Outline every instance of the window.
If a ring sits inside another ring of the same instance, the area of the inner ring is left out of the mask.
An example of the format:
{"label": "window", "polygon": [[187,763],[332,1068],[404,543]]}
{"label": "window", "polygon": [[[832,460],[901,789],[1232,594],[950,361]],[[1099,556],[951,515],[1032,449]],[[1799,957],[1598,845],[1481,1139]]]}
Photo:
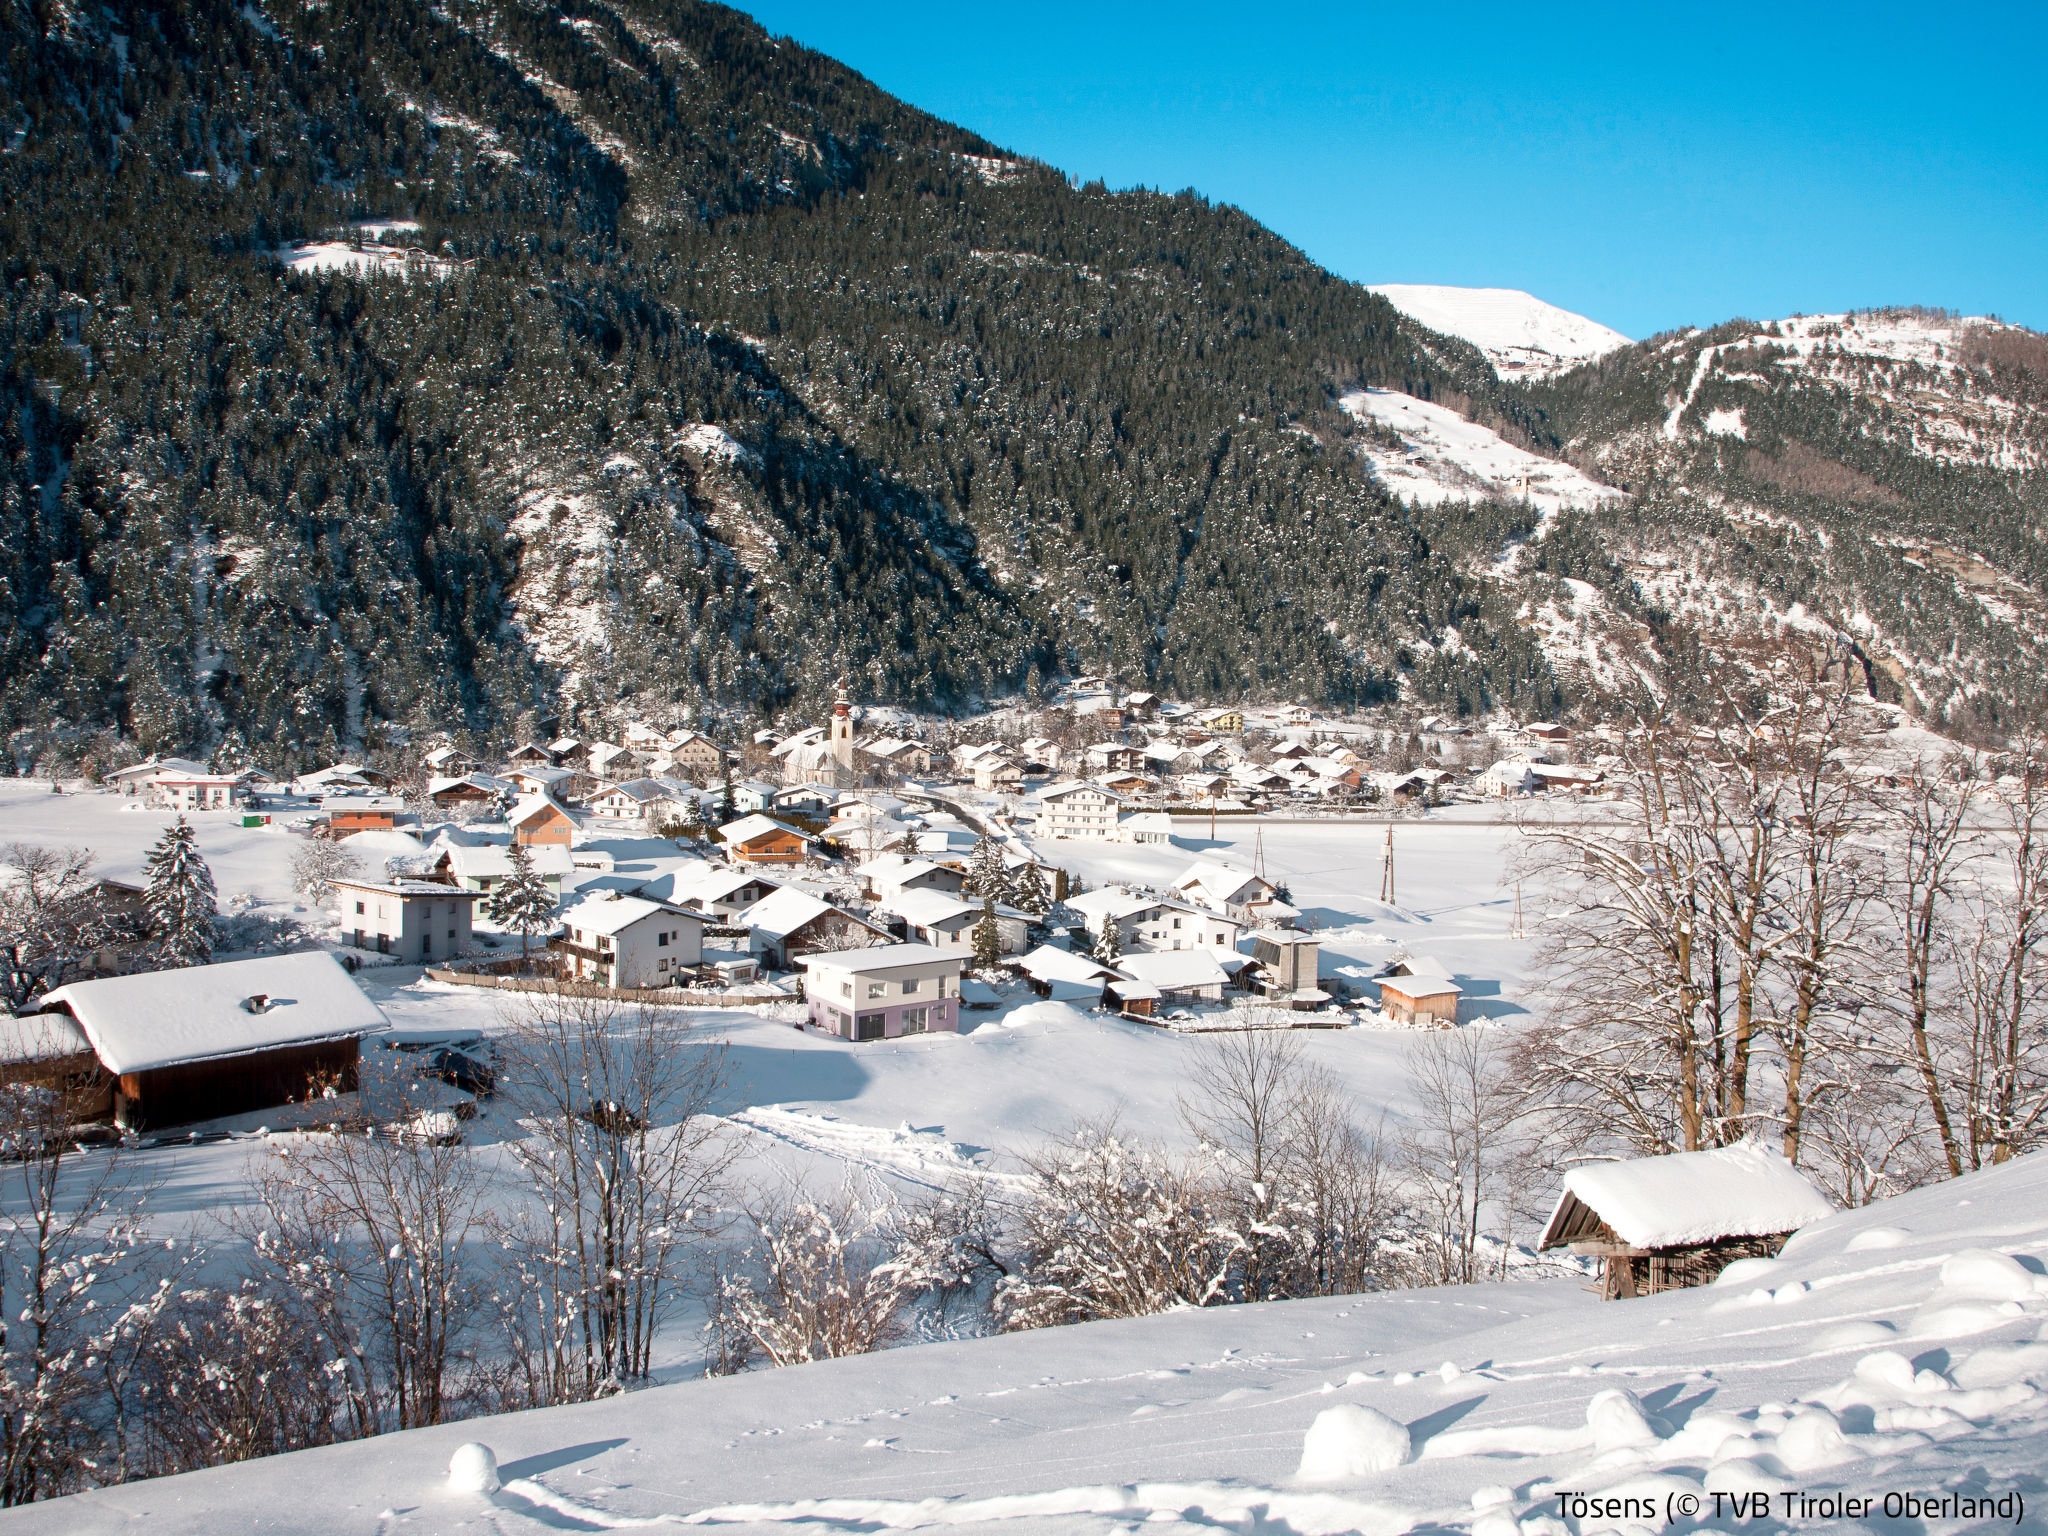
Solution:
{"label": "window", "polygon": [[855,1038],[864,1041],[882,1039],[885,1033],[885,1016],[881,1013],[865,1013],[857,1016]]}
{"label": "window", "polygon": [[850,980],[841,982],[841,995],[845,998],[852,999],[854,990],[852,982]]}
{"label": "window", "polygon": [[920,981],[916,978],[907,978],[902,983],[902,994],[907,995],[914,995],[919,991]]}
{"label": "window", "polygon": [[902,1034],[912,1034],[928,1032],[928,1008],[906,1008],[901,1015]]}
{"label": "window", "polygon": [[663,931],[656,934],[657,947],[665,947],[669,944],[670,935],[668,931]]}
{"label": "window", "polygon": [[355,913],[358,915],[364,915],[365,911],[365,904],[362,900],[355,903]]}
{"label": "window", "polygon": [[886,994],[886,982],[880,981],[870,981],[867,985],[867,998],[872,999],[883,998]]}
{"label": "window", "polygon": [[1172,921],[1172,927],[1179,930],[1182,926],[1182,919],[1176,916]]}

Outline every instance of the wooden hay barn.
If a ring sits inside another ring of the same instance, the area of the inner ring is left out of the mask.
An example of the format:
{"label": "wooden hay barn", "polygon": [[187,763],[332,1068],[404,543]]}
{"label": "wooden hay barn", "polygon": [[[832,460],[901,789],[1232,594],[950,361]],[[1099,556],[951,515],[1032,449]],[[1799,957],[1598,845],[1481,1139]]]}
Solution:
{"label": "wooden hay barn", "polygon": [[1727,1265],[1743,1257],[1773,1257],[1794,1230],[1832,1213],[1833,1205],[1783,1158],[1751,1142],[1730,1147],[1577,1167],[1570,1172],[1538,1249],[1562,1248],[1602,1260],[1602,1278],[1597,1287],[1605,1300],[1626,1299],[1712,1283]]}
{"label": "wooden hay barn", "polygon": [[360,1036],[388,1027],[387,1019],[330,954],[309,952],[70,983],[43,996],[43,1010],[70,1016],[113,1083],[112,1114],[123,1128],[139,1131],[265,1109],[313,1096],[329,1085],[343,1093],[356,1088]]}

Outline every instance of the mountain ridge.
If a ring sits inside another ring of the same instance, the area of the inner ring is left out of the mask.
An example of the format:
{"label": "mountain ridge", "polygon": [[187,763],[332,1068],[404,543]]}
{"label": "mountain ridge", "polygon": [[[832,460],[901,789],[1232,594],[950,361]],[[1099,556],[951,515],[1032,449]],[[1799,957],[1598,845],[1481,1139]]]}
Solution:
{"label": "mountain ridge", "polygon": [[[1562,711],[1589,683],[1545,648],[1536,612],[1579,581],[1638,625],[1663,613],[1629,574],[1628,528],[1646,503],[1569,514],[1502,580],[1496,555],[1535,532],[1541,510],[1478,486],[1426,509],[1389,492],[1371,465],[1400,435],[1339,405],[1359,388],[1400,392],[1620,487],[1678,459],[1638,453],[1637,396],[1659,397],[1670,358],[1640,342],[1555,378],[1502,380],[1482,351],[1333,276],[1238,211],[1200,198],[1083,185],[895,100],[857,75],[720,7],[662,0],[525,9],[482,0],[453,11],[388,0],[266,10],[205,0],[171,18],[135,5],[35,24],[15,9],[0,84],[7,271],[0,393],[12,491],[0,584],[0,717],[20,766],[113,732],[140,749],[265,754],[282,767],[428,729],[499,740],[542,720],[654,707],[763,718],[814,708],[841,674],[872,699],[954,710],[1084,671],[1197,699],[1297,699],[1351,710],[1407,701],[1457,713]],[[2032,514],[2032,470],[1993,509],[2008,525]],[[1925,467],[1909,453],[1857,474],[1910,482]]]}

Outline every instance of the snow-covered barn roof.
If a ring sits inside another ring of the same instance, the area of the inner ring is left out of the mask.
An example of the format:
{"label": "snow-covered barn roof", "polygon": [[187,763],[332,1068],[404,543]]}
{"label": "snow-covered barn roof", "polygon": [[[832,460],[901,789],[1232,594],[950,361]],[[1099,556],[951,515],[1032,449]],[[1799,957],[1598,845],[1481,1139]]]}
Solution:
{"label": "snow-covered barn roof", "polygon": [[[74,982],[44,995],[45,1007],[64,1006],[77,1021],[108,1071],[123,1074],[359,1035],[388,1027],[389,1022],[330,953],[308,952]],[[259,1013],[245,1004],[259,995],[268,999]]]}
{"label": "snow-covered barn roof", "polygon": [[1773,1235],[1792,1231],[1833,1213],[1834,1206],[1787,1160],[1752,1141],[1723,1148],[1580,1166],[1567,1173],[1563,1189],[1540,1245],[1543,1249],[1594,1236],[1602,1224],[1631,1248],[1672,1248],[1737,1237]]}

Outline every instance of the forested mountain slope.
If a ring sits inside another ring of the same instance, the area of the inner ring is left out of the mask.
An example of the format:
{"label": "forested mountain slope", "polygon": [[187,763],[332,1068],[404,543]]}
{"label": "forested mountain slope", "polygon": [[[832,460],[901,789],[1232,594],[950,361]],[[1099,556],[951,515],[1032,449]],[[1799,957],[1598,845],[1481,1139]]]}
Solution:
{"label": "forested mountain slope", "polygon": [[[1847,530],[1870,498],[1814,488],[1774,411],[1818,412],[1828,431],[1797,439],[1903,500],[1881,507],[1888,532],[1991,561],[2031,586],[2038,461],[1960,466],[1891,442],[1829,447],[1845,407],[1794,391],[1748,407],[1748,442],[1706,432],[1747,332],[1652,340],[1545,383],[1502,383],[1481,353],[1323,271],[1243,214],[1198,197],[1086,187],[919,112],[731,10],[679,0],[114,4],[0,6],[0,363],[0,719],[18,763],[108,729],[147,750],[255,752],[278,768],[430,725],[499,738],[557,712],[592,720],[617,703],[771,714],[815,703],[842,673],[865,698],[946,709],[1084,669],[1187,697],[1557,710],[1632,658],[1684,646],[1660,548],[1844,616],[1851,582],[1882,588],[1863,608],[1892,645],[1942,650],[1894,611],[1912,555],[1754,551],[1725,500]],[[1462,471],[1433,507],[1387,494],[1372,468],[1413,452],[1396,429],[1337,403],[1371,387],[1405,392],[1640,493],[1556,520]],[[1996,686],[2012,647],[1948,663],[1929,703]],[[1672,441],[1658,431],[1706,347],[1719,348]]]}
{"label": "forested mountain slope", "polygon": [[1705,638],[1753,645],[1790,628],[1854,647],[1873,688],[1960,730],[2005,730],[2042,708],[2048,606],[2048,337],[1997,322],[1917,309],[1728,324],[1653,338],[1520,392],[1540,422],[1537,444],[1633,494],[1576,517],[1577,531],[1610,553],[1629,579],[1624,583],[1672,656]]}
{"label": "forested mountain slope", "polygon": [[1470,704],[1556,698],[1544,660],[1460,557],[1508,538],[1520,513],[1422,517],[1383,496],[1345,440],[1338,386],[1368,382],[1497,411],[1499,386],[1475,349],[1407,328],[1381,299],[1331,277],[1241,214],[1196,198],[1085,188],[893,101],[853,74],[718,7],[657,0],[541,7],[364,0],[241,6],[203,0],[178,7],[9,5],[0,60],[0,199],[4,232],[4,724],[15,733],[114,725],[148,748],[267,744],[281,761],[376,737],[387,722],[508,730],[524,717],[636,695],[774,710],[847,671],[867,696],[943,706],[1085,665],[1193,695],[1282,694],[1349,703],[1393,695],[1419,641],[1457,624],[1472,652],[1410,681]]}

